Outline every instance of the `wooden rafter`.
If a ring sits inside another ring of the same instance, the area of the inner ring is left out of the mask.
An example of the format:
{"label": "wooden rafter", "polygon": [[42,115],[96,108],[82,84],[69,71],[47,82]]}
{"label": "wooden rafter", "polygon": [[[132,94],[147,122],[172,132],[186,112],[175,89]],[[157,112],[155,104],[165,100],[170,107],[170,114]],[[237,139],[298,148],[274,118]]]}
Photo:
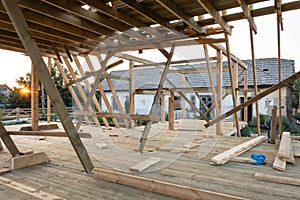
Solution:
{"label": "wooden rafter", "polygon": [[193,18],[185,13],[175,2],[168,0],[156,0],[158,3],[164,7],[169,11],[180,19],[182,19],[185,23],[191,27],[200,34],[206,33],[205,32],[205,28],[201,27]]}
{"label": "wooden rafter", "polygon": [[221,27],[229,34],[231,34],[231,28],[228,24],[219,13],[215,8],[213,4],[210,3],[210,1],[204,0],[197,0],[198,3],[209,13],[218,24],[220,24]]}
{"label": "wooden rafter", "polygon": [[257,33],[257,28],[253,18],[251,14],[250,10],[247,5],[245,0],[237,0],[243,11],[243,12],[249,23],[251,30],[255,32],[256,35]]}

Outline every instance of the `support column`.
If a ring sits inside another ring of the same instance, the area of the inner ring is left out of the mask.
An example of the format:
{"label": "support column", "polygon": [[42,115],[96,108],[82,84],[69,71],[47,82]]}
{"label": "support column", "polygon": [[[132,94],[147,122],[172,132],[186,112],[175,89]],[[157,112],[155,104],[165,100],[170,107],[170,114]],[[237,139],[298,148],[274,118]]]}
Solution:
{"label": "support column", "polygon": [[[216,102],[218,103],[213,105],[218,106],[219,113],[217,113],[217,117],[219,117],[222,113],[222,100],[223,78],[223,74],[222,57],[222,52],[221,50],[217,50],[217,62],[216,75],[217,81],[216,86],[216,93],[217,97]],[[222,121],[221,121],[216,124],[216,134],[219,135],[223,135],[222,126]]]}
{"label": "support column", "polygon": [[[236,99],[235,97],[235,104],[238,105],[238,91],[237,93],[238,85],[238,63],[234,63],[233,68],[233,85]],[[233,124],[236,124],[236,118],[233,118]]]}
{"label": "support column", "polygon": [[31,66],[31,130],[34,131],[38,131],[38,113],[39,97],[39,93],[38,89],[39,85],[38,86],[39,82],[38,78],[37,73],[33,64]]}
{"label": "support column", "polygon": [[168,100],[168,112],[169,130],[174,130],[174,92],[172,91],[170,91],[170,96]]}
{"label": "support column", "polygon": [[161,122],[164,123],[165,121],[165,94],[162,94],[161,97]]}
{"label": "support column", "polygon": [[[244,73],[244,91],[245,89],[244,94],[244,102],[248,100],[248,70],[245,70]],[[247,122],[248,122],[248,107],[247,105],[244,109],[244,121]]]}
{"label": "support column", "polygon": [[[134,102],[135,102],[134,94],[135,90],[135,86],[134,71],[134,61],[130,61],[129,66],[129,79],[130,77],[129,82],[129,112],[130,114],[134,114],[134,110],[135,106]],[[134,128],[135,127],[135,123],[134,120],[131,119],[129,125],[130,128]]]}
{"label": "support column", "polygon": [[[184,119],[185,119],[186,115],[185,108],[185,101],[182,97],[181,99],[181,118]],[[181,75],[182,79],[182,88],[186,87],[185,86],[185,74],[183,74]],[[184,95],[187,95],[185,94],[187,93],[183,92]]]}
{"label": "support column", "polygon": [[[48,94],[47,97],[47,122],[50,123],[51,119],[51,100]],[[52,66],[51,65],[51,59],[52,58],[48,57],[48,69],[50,74],[51,74],[51,70]]]}
{"label": "support column", "polygon": [[[254,91],[254,96],[257,96],[258,92],[257,86],[256,71],[256,63],[254,51],[254,45],[253,32],[250,26],[250,32],[251,46],[252,62],[253,75]],[[261,131],[260,130],[260,125],[259,108],[259,101],[257,101],[255,102],[256,114],[256,119],[258,135],[259,136]]]}

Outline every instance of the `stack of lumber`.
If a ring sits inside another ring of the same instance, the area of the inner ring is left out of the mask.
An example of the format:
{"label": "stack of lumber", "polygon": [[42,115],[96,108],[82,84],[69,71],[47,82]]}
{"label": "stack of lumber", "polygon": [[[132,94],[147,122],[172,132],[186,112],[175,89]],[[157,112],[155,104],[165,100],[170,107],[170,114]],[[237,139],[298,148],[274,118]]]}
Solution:
{"label": "stack of lumber", "polygon": [[295,160],[294,156],[293,149],[291,141],[290,133],[288,132],[283,132],[278,151],[273,164],[273,168],[280,171],[285,171],[286,166],[286,162],[295,164]]}

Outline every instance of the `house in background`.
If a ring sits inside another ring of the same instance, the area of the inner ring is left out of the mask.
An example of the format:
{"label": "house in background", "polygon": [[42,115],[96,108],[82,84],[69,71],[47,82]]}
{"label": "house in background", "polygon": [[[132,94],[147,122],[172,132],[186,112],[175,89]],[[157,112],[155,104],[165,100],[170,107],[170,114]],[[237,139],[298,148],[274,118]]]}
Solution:
{"label": "house in background", "polygon": [[8,98],[10,95],[12,91],[11,88],[10,88],[5,84],[0,84],[0,96],[1,94],[0,108],[4,108],[4,107],[8,106],[7,102],[5,102],[5,100],[1,97],[5,96],[3,97]]}
{"label": "house in background", "polygon": [[[207,108],[213,105],[213,98],[209,78],[207,71],[206,63],[195,64],[177,65],[171,67],[167,76],[170,82],[174,84],[178,90],[185,91],[185,94],[194,105],[204,114]],[[159,84],[162,68],[154,67],[149,67],[145,68],[134,68],[135,100],[135,114],[149,114],[150,109],[154,98],[154,92]],[[278,83],[277,73],[278,75],[277,58],[265,58],[261,59],[256,59],[256,68],[258,93],[269,88],[273,85]],[[124,111],[129,98],[129,81],[123,79],[130,76],[128,70],[112,71],[109,75],[124,77],[121,79],[112,79],[113,84],[120,102]],[[222,78],[223,84],[222,114],[233,108],[232,98],[230,90],[230,82],[228,70],[224,70]],[[273,92],[259,101],[259,110],[260,114],[271,114],[272,107],[278,103],[278,92]],[[177,110],[184,108],[186,113],[185,118],[193,118],[197,115],[192,106],[182,101],[180,96],[175,95],[174,109]],[[294,60],[281,59],[281,79],[284,79],[295,73]],[[249,99],[254,95],[253,88],[254,86],[253,81],[252,64],[251,60],[243,60],[248,66],[248,86],[247,95]],[[239,69],[238,76],[238,83],[239,87],[238,98],[238,104],[244,102],[244,71]],[[105,79],[102,84],[114,112],[118,112],[117,104]],[[168,106],[169,88],[174,88],[166,81],[163,90],[165,105],[165,112],[168,112]],[[282,93],[282,106],[283,104],[282,114],[286,116],[286,100],[289,94],[288,86],[281,89]],[[248,122],[252,117],[256,115],[255,110],[255,104],[248,106]],[[178,73],[179,71],[192,70],[198,72],[184,74]],[[181,111],[175,112],[175,119],[181,118]],[[244,120],[243,109],[239,113],[240,120]],[[102,103],[103,111],[107,111],[106,105]],[[161,102],[158,102],[157,116],[159,114],[159,109]],[[212,62],[210,66],[214,69],[216,63]],[[213,79],[216,81],[216,74],[213,70]],[[226,61],[222,63],[225,69],[227,65]],[[230,115],[227,119],[233,118]]]}

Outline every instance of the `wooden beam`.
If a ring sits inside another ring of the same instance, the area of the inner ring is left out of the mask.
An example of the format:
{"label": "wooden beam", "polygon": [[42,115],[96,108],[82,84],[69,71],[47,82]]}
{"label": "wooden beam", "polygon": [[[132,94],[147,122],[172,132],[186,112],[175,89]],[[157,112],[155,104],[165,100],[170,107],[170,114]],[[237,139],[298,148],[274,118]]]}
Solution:
{"label": "wooden beam", "polygon": [[231,27],[227,24],[229,23],[225,22],[223,18],[216,9],[215,9],[213,4],[206,0],[197,0],[197,1],[201,6],[202,7],[211,15],[216,22],[216,23],[220,24],[220,26],[227,32],[225,33],[231,34]]}
{"label": "wooden beam", "polygon": [[[256,67],[256,63],[254,47],[254,42],[253,33],[250,27],[250,34],[251,48],[252,64],[253,81],[254,87],[254,94],[256,97],[258,93],[257,84]],[[255,104],[256,117],[257,131],[258,135],[260,135],[260,124],[259,107],[259,101],[256,101]]]}
{"label": "wooden beam", "polygon": [[160,110],[160,114],[161,122],[164,123],[165,121],[166,116],[165,113],[165,94],[162,94],[160,100],[161,104],[159,105],[161,106]]}
{"label": "wooden beam", "polygon": [[0,121],[0,137],[3,142],[9,151],[12,156],[14,157],[16,156],[20,153],[17,147],[11,137],[10,137],[2,123]]}
{"label": "wooden beam", "polygon": [[[229,42],[228,34],[226,32],[225,34],[225,38],[227,39],[226,44],[227,57],[229,70],[229,76],[230,80],[231,90],[233,105],[234,109],[236,106],[237,108],[236,91],[234,87],[233,79],[231,61],[232,63],[231,56]],[[239,124],[239,119],[237,113],[237,112],[232,113],[234,114],[235,123],[237,131],[237,134],[240,138],[241,136],[241,134]]]}
{"label": "wooden beam", "polygon": [[169,130],[174,130],[174,91],[171,90],[170,93],[170,97],[168,99],[168,126]]}
{"label": "wooden beam", "polygon": [[157,2],[166,9],[177,17],[183,21],[189,26],[195,30],[198,34],[202,34],[205,33],[205,28],[201,27],[193,18],[184,12],[184,10],[179,7],[175,2],[168,0],[156,0],[156,2]]}
{"label": "wooden beam", "polygon": [[[277,60],[278,64],[277,68],[278,72],[278,81],[280,84],[281,78],[281,33],[280,28],[282,19],[280,15],[281,13],[281,9],[278,8],[277,11],[277,46],[278,56]],[[280,140],[282,137],[283,130],[282,121],[282,101],[281,97],[282,97],[281,89],[279,89],[278,92],[278,99],[279,117],[279,128]],[[281,7],[281,0],[276,0],[275,3],[277,3],[278,6]]]}
{"label": "wooden beam", "polygon": [[212,157],[211,161],[216,164],[224,164],[230,160],[230,159],[235,157],[247,151],[257,145],[267,140],[267,137],[265,136],[259,136],[255,138],[243,143],[232,148],[224,152],[213,157]]}
{"label": "wooden beam", "polygon": [[[44,130],[48,130],[59,129],[59,128],[58,124],[54,123],[52,124],[47,124],[39,125],[38,127],[38,131]],[[21,127],[20,130],[21,131],[33,131],[31,126],[23,126],[25,127]]]}
{"label": "wooden beam", "polygon": [[[51,100],[48,94],[47,95],[47,122],[50,123],[51,119]],[[51,75],[51,67],[52,69],[51,59],[52,58],[48,57],[48,61],[47,66],[49,72]]]}
{"label": "wooden beam", "polygon": [[279,156],[277,157],[284,158],[289,158],[290,156],[290,147],[291,143],[290,138],[290,132],[283,132],[282,137],[280,141],[280,144],[277,155]]}
{"label": "wooden beam", "polygon": [[257,33],[257,28],[252,16],[250,10],[247,5],[245,0],[237,0],[239,4],[242,9],[244,14],[248,21],[249,22],[250,30],[255,32],[256,35]]}
{"label": "wooden beam", "polygon": [[212,74],[212,72],[210,64],[208,50],[207,45],[203,44],[204,52],[206,58],[206,62],[209,78],[212,91],[213,97],[215,103],[215,107],[217,116],[221,115],[220,114],[217,98],[217,94],[216,93],[214,80]]}
{"label": "wooden beam", "polygon": [[174,184],[157,180],[141,177],[123,173],[106,170],[105,169],[95,168],[94,173],[96,178],[107,181],[124,185],[149,191],[156,193],[174,197],[181,199],[189,199],[193,200],[200,199],[228,200],[240,200],[245,198],[242,198],[218,193],[205,190],[202,190],[181,185]]}
{"label": "wooden beam", "polygon": [[32,63],[31,68],[31,94],[30,92],[31,98],[31,126],[32,130],[37,131],[38,129],[38,118],[39,94],[39,89],[38,91],[39,84],[39,80],[35,69]]}
{"label": "wooden beam", "polygon": [[[67,136],[66,132],[49,131],[8,131],[7,133],[10,135],[14,135],[31,136],[44,136],[61,137],[68,137],[68,134]],[[91,138],[91,135],[87,133],[80,133],[82,132],[78,133],[80,138]]]}
{"label": "wooden beam", "polygon": [[66,109],[63,101],[56,87],[53,82],[46,65],[35,42],[30,33],[29,28],[20,8],[16,0],[1,0],[21,40],[26,50],[31,58],[36,70],[39,77],[43,77],[40,81],[45,85],[46,93],[51,97],[54,106],[60,118],[65,129],[68,135],[72,145],[83,166],[85,171],[89,173],[93,169],[93,165],[87,152],[74,127],[67,110]]}
{"label": "wooden beam", "polygon": [[234,162],[245,163],[250,164],[257,161],[253,159],[248,157],[241,157],[237,156],[239,157],[234,157],[229,160]]}
{"label": "wooden beam", "polygon": [[36,165],[47,162],[51,161],[50,160],[50,158],[43,152],[39,152],[41,153],[35,153],[22,156],[19,156],[11,158],[11,169],[16,170],[14,169],[19,169],[31,166]]}
{"label": "wooden beam", "polygon": [[[111,117],[124,119],[129,120],[137,120],[154,121],[158,121],[160,120],[160,116],[150,115],[133,114],[121,113],[109,113],[105,112],[101,113],[97,112],[98,113],[91,113],[91,115],[95,114],[96,116]],[[80,112],[77,112],[75,113],[80,115]],[[88,113],[82,113],[85,115]]]}
{"label": "wooden beam", "polygon": [[[213,105],[216,106],[217,106],[219,111],[218,110],[217,117],[218,117],[221,115],[222,111],[222,93],[223,77],[223,73],[222,56],[222,52],[221,50],[217,50],[217,56],[216,79],[216,93],[217,97],[216,102],[218,103]],[[222,122],[218,122],[216,125],[216,134],[219,135],[223,135],[222,126]]]}
{"label": "wooden beam", "polygon": [[206,127],[208,127],[225,118],[240,110],[249,105],[266,96],[271,93],[287,85],[291,82],[295,80],[300,77],[300,72],[298,72],[294,74],[285,79],[279,83],[276,84],[269,88],[270,89],[265,90],[257,95],[257,96],[252,97],[250,100],[246,101],[243,103],[234,108],[229,111],[228,111],[219,117],[209,122],[204,125]]}
{"label": "wooden beam", "polygon": [[123,53],[119,53],[121,52],[117,53],[116,52],[115,57],[116,57],[124,59],[131,61],[132,61],[145,64],[154,64],[155,62],[142,58],[140,58],[136,56],[131,55]]}
{"label": "wooden beam", "polygon": [[283,176],[279,176],[266,174],[260,173],[255,173],[254,178],[254,179],[259,180],[271,182],[292,185],[300,186],[300,179],[296,178],[289,177]]}
{"label": "wooden beam", "polygon": [[276,138],[276,124],[277,110],[277,106],[273,106],[271,118],[271,130],[269,131],[271,131],[270,135],[271,133],[270,138],[270,142],[271,144],[275,144]]}
{"label": "wooden beam", "polygon": [[[248,99],[248,70],[244,70],[244,90],[243,88],[244,92],[244,101],[247,101]],[[248,122],[248,107],[245,107],[244,110],[244,121],[247,122]]]}
{"label": "wooden beam", "polygon": [[[129,78],[130,76],[129,85],[129,114],[134,114],[135,108],[135,94],[134,96],[135,88],[135,82],[134,65],[134,61],[130,61],[129,64]],[[134,120],[131,120],[130,118],[130,125],[129,123],[130,128],[134,128],[135,124]]]}
{"label": "wooden beam", "polygon": [[[149,114],[150,116],[154,115],[157,105],[158,102],[160,98],[163,86],[164,86],[165,81],[167,78],[167,74],[170,66],[171,60],[173,56],[175,50],[175,46],[174,43],[171,49],[169,54],[166,50],[159,47],[158,48],[161,53],[166,56],[167,60],[165,67],[162,73],[160,81],[155,95],[151,107]],[[152,123],[152,121],[148,121],[145,126],[141,137],[140,140],[139,152],[143,152],[144,147],[146,143],[148,135],[149,134]]]}

